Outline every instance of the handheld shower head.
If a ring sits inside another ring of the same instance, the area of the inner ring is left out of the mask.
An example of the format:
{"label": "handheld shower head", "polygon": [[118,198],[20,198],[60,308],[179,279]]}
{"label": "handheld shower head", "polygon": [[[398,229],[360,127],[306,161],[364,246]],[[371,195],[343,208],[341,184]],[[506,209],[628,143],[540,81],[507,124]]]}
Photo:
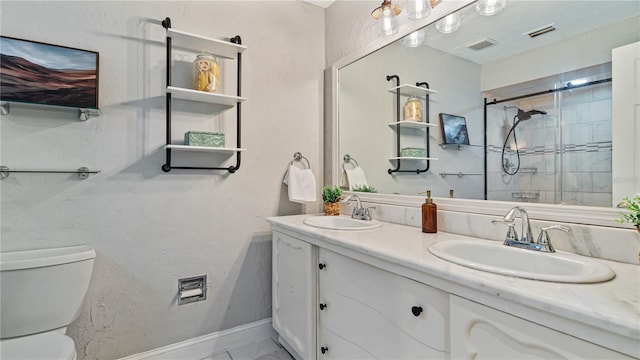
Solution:
{"label": "handheld shower head", "polygon": [[516,116],[519,120],[520,121],[528,120],[531,119],[531,116],[536,114],[541,115],[546,115],[547,113],[548,112],[533,109],[525,112],[521,109],[518,109],[518,112]]}

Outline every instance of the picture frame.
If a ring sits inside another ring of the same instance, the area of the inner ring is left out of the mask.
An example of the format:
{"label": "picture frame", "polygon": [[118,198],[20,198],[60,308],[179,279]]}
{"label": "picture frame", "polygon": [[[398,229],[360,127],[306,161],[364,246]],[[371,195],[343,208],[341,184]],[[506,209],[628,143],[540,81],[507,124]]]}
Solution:
{"label": "picture frame", "polygon": [[439,116],[440,122],[440,126],[442,130],[443,144],[449,144],[470,145],[466,121],[465,117],[444,113],[440,113]]}
{"label": "picture frame", "polygon": [[0,36],[0,101],[82,108],[98,109],[99,57],[98,52],[4,36]]}

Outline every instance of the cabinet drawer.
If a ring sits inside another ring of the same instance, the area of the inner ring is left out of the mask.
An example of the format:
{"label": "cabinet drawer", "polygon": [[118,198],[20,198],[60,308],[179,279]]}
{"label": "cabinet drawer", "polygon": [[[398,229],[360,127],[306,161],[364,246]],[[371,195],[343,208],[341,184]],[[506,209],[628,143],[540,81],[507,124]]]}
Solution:
{"label": "cabinet drawer", "polygon": [[327,307],[319,309],[320,333],[319,348],[325,347],[330,348],[322,358],[373,358],[394,359],[443,358],[448,351],[448,295],[437,289],[323,249],[319,249],[319,263],[326,265],[319,273],[319,305]]}
{"label": "cabinet drawer", "polygon": [[537,324],[465,299],[451,295],[451,359],[458,359],[600,359],[633,359],[624,355],[594,344]]}

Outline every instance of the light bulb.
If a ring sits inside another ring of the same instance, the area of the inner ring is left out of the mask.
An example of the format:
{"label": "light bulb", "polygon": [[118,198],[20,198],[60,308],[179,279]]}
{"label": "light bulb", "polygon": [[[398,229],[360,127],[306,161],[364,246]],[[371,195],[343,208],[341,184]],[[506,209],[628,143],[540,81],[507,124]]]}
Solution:
{"label": "light bulb", "polygon": [[441,32],[446,34],[455,32],[461,26],[462,20],[460,14],[457,13],[453,13],[440,20],[436,25],[437,30]]}
{"label": "light bulb", "polygon": [[389,4],[390,5],[383,5],[380,10],[380,16],[378,22],[378,34],[381,36],[390,36],[396,34],[398,30],[398,23],[395,11],[394,12],[393,6]]}
{"label": "light bulb", "polygon": [[481,15],[485,16],[489,16],[496,15],[504,9],[506,4],[506,0],[479,0],[476,4],[476,11]]}
{"label": "light bulb", "polygon": [[425,38],[425,31],[421,29],[414,32],[404,37],[401,41],[402,45],[409,47],[416,47],[420,46],[423,42]]}
{"label": "light bulb", "polygon": [[432,9],[430,0],[407,0],[407,15],[408,19],[413,20],[425,18],[430,15]]}

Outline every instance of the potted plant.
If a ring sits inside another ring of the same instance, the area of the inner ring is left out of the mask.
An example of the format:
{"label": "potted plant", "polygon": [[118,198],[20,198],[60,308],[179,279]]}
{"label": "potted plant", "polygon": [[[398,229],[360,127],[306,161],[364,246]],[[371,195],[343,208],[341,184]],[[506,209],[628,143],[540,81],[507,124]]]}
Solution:
{"label": "potted plant", "polygon": [[367,185],[357,185],[353,187],[353,191],[356,192],[360,192],[377,193],[377,189],[375,187]]}
{"label": "potted plant", "polygon": [[324,203],[324,207],[325,215],[331,215],[336,216],[340,214],[340,206],[339,202],[341,198],[342,194],[342,189],[337,186],[330,186],[328,185],[323,187],[322,192],[322,196]]}
{"label": "potted plant", "polygon": [[620,223],[630,223],[634,225],[640,234],[640,195],[636,195],[633,199],[628,198],[624,198],[623,205],[626,208],[627,212],[621,213],[619,219],[615,220]]}

